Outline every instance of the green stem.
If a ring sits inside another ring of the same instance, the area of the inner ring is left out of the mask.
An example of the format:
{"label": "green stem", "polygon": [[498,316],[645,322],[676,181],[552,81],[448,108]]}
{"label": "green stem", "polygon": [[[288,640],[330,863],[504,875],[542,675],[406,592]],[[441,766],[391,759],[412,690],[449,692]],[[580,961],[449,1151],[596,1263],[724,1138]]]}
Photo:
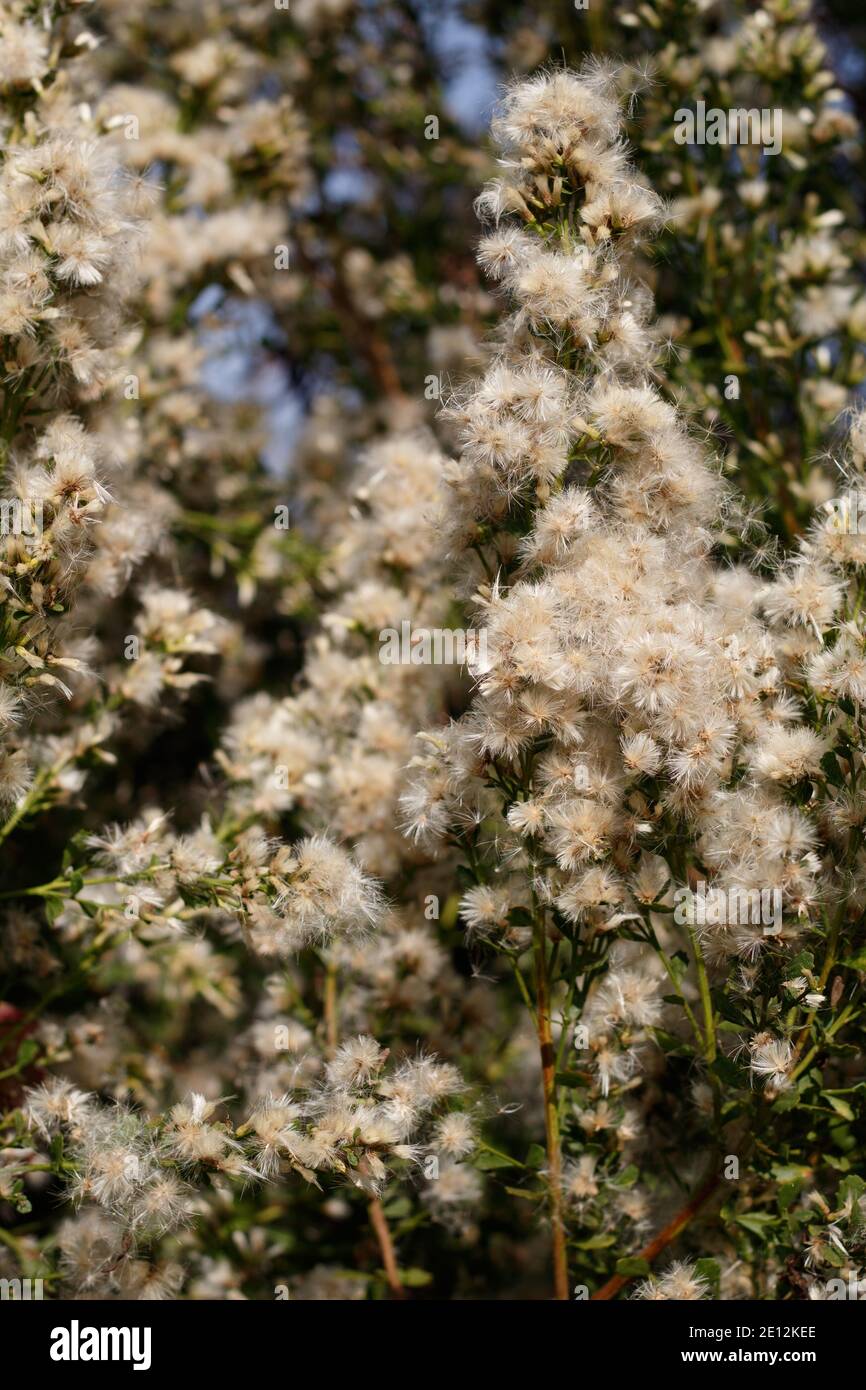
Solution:
{"label": "green stem", "polygon": [[[70,885],[70,880],[66,878],[58,878],[48,883],[28,888],[23,888],[3,891],[0,895],[0,899],[8,899],[29,896],[64,896],[59,890]],[[118,882],[123,875],[114,874],[83,880],[76,890],[76,894],[69,894],[70,898],[76,896],[79,888]]]}
{"label": "green stem", "polygon": [[711,1064],[715,1060],[717,1048],[714,1012],[705,962],[694,927],[686,924],[693,951],[704,1018],[704,1054],[707,1062]]}
{"label": "green stem", "polygon": [[546,937],[544,913],[536,911],[533,929],[533,949],[536,1003],[536,1026],[541,1060],[547,1160],[548,1199],[552,1232],[554,1287],[554,1295],[557,1300],[568,1300],[568,1271],[563,1210],[561,1142],[555,1074],[556,1060],[552,1037],[549,976],[546,952]]}

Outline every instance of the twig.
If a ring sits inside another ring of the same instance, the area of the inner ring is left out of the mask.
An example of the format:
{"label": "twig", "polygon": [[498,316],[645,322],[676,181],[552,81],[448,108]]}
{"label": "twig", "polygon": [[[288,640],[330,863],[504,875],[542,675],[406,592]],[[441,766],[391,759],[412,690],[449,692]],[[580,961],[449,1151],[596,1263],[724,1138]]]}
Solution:
{"label": "twig", "polygon": [[[388,1221],[379,1198],[373,1198],[368,1205],[368,1213],[371,1225],[377,1239],[388,1284],[394,1297],[401,1299],[406,1298],[406,1292],[402,1284]],[[333,1056],[337,1049],[339,1036],[337,979],[337,971],[333,962],[325,962],[324,1008],[326,1031],[326,1048],[328,1056]]]}
{"label": "twig", "polygon": [[340,321],[347,336],[353,343],[365,362],[378,391],[390,401],[402,402],[406,399],[390,346],[373,325],[371,321],[359,312],[338,270],[332,266],[330,278],[321,272],[304,246],[299,242],[296,247],[297,259],[302,268],[328,297],[334,313]]}
{"label": "twig", "polygon": [[[715,1191],[721,1180],[719,1175],[715,1174],[705,1182],[701,1188],[637,1257],[651,1263],[683,1230]],[[610,1300],[635,1276],[625,1275],[615,1275],[592,1296],[594,1301]]]}
{"label": "twig", "polygon": [[551,1029],[550,994],[546,950],[544,917],[537,914],[534,929],[534,955],[536,1008],[535,1017],[541,1060],[545,1121],[548,1194],[553,1246],[554,1296],[558,1300],[568,1300],[568,1272],[565,1233],[562,1208],[562,1174],[560,1133],[555,1076],[556,1058]]}
{"label": "twig", "polygon": [[327,962],[325,966],[324,1010],[326,1029],[326,1043],[328,1055],[332,1057],[337,1050],[339,1033],[338,1012],[337,977],[336,966],[331,962]]}
{"label": "twig", "polygon": [[386,1216],[379,1198],[373,1198],[367,1206],[371,1224],[378,1241],[388,1284],[394,1298],[405,1299],[406,1291],[401,1281],[393,1243]]}

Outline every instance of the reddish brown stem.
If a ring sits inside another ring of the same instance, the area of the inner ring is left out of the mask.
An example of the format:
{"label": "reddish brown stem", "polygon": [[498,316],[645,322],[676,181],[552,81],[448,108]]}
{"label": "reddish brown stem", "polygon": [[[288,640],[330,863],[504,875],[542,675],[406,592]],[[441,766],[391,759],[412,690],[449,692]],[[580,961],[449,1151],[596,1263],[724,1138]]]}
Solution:
{"label": "reddish brown stem", "polygon": [[[401,1299],[407,1296],[401,1281],[393,1243],[387,1219],[380,1200],[374,1197],[368,1205],[369,1218],[378,1242],[387,1280],[393,1296]],[[325,968],[324,1008],[326,1028],[326,1050],[328,1056],[333,1056],[338,1046],[339,1029],[337,1009],[337,971],[330,962]]]}
{"label": "reddish brown stem", "polygon": [[[638,1257],[650,1263],[681,1233],[717,1188],[720,1182],[719,1176],[715,1175],[708,1179],[690,1200],[640,1253]],[[593,1300],[610,1300],[635,1276],[615,1275],[592,1296]]]}
{"label": "reddish brown stem", "polygon": [[299,244],[296,249],[297,259],[302,268],[325,293],[348,338],[365,361],[373,381],[380,394],[390,401],[402,402],[406,399],[390,346],[370,320],[359,312],[345,283],[336,268],[327,276],[320,272],[304,247]]}
{"label": "reddish brown stem", "polygon": [[326,1029],[326,1041],[327,1055],[332,1058],[337,1050],[339,1037],[337,982],[336,966],[328,962],[325,967],[324,1000],[324,1014]]}
{"label": "reddish brown stem", "polygon": [[393,1297],[403,1300],[406,1296],[406,1291],[401,1281],[393,1243],[387,1220],[381,1202],[377,1197],[369,1202],[368,1209],[371,1224],[377,1238],[388,1283]]}

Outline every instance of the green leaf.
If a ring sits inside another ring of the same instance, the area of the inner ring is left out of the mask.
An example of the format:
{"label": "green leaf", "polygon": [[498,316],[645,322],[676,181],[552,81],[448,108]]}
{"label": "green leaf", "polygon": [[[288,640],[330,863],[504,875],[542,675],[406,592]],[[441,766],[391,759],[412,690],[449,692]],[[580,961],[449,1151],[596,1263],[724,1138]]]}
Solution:
{"label": "green leaf", "polygon": [[40,1048],[38,1041],[31,1038],[27,1038],[22,1041],[18,1048],[16,1059],[16,1067],[22,1069],[35,1059],[39,1052]]}
{"label": "green leaf", "polygon": [[698,1276],[706,1280],[710,1286],[713,1297],[718,1299],[721,1274],[720,1267],[716,1260],[708,1257],[702,1257],[695,1262],[695,1271]]}
{"label": "green leaf", "polygon": [[53,925],[63,910],[65,905],[65,899],[52,895],[46,897],[44,900],[46,918],[49,925]]}
{"label": "green leaf", "polygon": [[460,895],[457,893],[452,893],[446,900],[440,914],[440,926],[445,930],[452,930],[458,925]]}
{"label": "green leaf", "polygon": [[543,1168],[547,1161],[547,1157],[545,1149],[541,1146],[537,1144],[532,1144],[529,1149],[525,1161],[526,1166],[531,1168],[538,1169]]}
{"label": "green leaf", "polygon": [[839,787],[844,785],[844,778],[838,765],[835,752],[831,750],[824,754],[820,760],[820,764],[824,772],[828,782],[833,786]]}
{"label": "green leaf", "polygon": [[744,1074],[731,1059],[720,1054],[715,1059],[710,1068],[726,1086],[740,1088],[744,1086]]}
{"label": "green leaf", "polygon": [[830,1152],[822,1153],[822,1162],[831,1167],[835,1170],[845,1172],[850,1168],[850,1161],[844,1157],[839,1157]]}
{"label": "green leaf", "polygon": [[[858,1147],[858,1141],[846,1123],[841,1122],[830,1125],[830,1135],[836,1148],[844,1154],[850,1153],[854,1149]],[[830,1155],[824,1153],[821,1157],[826,1161]]]}
{"label": "green leaf", "polygon": [[803,974],[814,969],[814,957],[813,952],[807,949],[803,949],[796,954],[791,960],[790,964],[787,968],[788,974],[792,977]]}
{"label": "green leaf", "polygon": [[837,1204],[842,1205],[849,1200],[856,1203],[866,1192],[866,1182],[857,1175],[852,1174],[841,1181],[837,1191]]}
{"label": "green leaf", "polygon": [[645,1258],[637,1257],[626,1257],[616,1261],[615,1272],[619,1275],[630,1277],[647,1277],[651,1271],[651,1266]]}
{"label": "green leaf", "polygon": [[605,1249],[616,1243],[617,1237],[612,1234],[602,1234],[600,1233],[585,1240],[576,1242],[577,1249],[588,1250]]}
{"label": "green leaf", "polygon": [[770,1171],[773,1178],[780,1184],[788,1182],[798,1181],[804,1184],[811,1176],[813,1170],[808,1166],[802,1164],[788,1163],[773,1164]]}
{"label": "green leaf", "polygon": [[515,1161],[502,1154],[482,1150],[475,1159],[474,1165],[478,1170],[487,1171],[518,1166]]}
{"label": "green leaf", "polygon": [[407,1198],[401,1196],[388,1203],[383,1209],[386,1216],[390,1219],[399,1220],[411,1214],[412,1209],[411,1204]]}
{"label": "green leaf", "polygon": [[685,952],[681,951],[676,951],[670,958],[671,971],[678,986],[686,974],[690,964],[689,959]]}
{"label": "green leaf", "polygon": [[586,1087],[588,1083],[586,1075],[571,1071],[556,1072],[555,1080],[557,1085],[572,1089],[575,1088]]}
{"label": "green leaf", "polygon": [[523,907],[517,907],[511,909],[508,914],[508,920],[511,925],[517,926],[532,927],[534,919],[531,912],[527,909]]}
{"label": "green leaf", "polygon": [[796,1201],[802,1186],[801,1180],[792,1180],[782,1184],[779,1189],[778,1194],[778,1203],[780,1211],[786,1212],[791,1205]]}
{"label": "green leaf", "polygon": [[630,1164],[619,1174],[613,1179],[610,1185],[618,1189],[624,1189],[632,1187],[639,1178],[639,1170],[636,1165]]}
{"label": "green leaf", "polygon": [[743,1014],[742,1010],[723,989],[716,988],[711,991],[711,997],[714,1008],[724,1019],[740,1028],[747,1026],[747,1021]]}
{"label": "green leaf", "polygon": [[847,1120],[852,1121],[855,1119],[855,1113],[850,1105],[839,1097],[834,1095],[825,1093],[825,1098],[833,1109]]}
{"label": "green leaf", "polygon": [[660,1028],[653,1028],[653,1034],[657,1042],[664,1052],[669,1054],[690,1055],[690,1049],[681,1039]]}
{"label": "green leaf", "polygon": [[842,1267],[847,1261],[848,1257],[831,1245],[826,1245],[822,1251],[822,1258],[833,1267]]}
{"label": "green leaf", "polygon": [[765,1237],[769,1228],[776,1223],[778,1218],[768,1213],[757,1212],[734,1216],[735,1222],[759,1237]]}
{"label": "green leaf", "polygon": [[773,1103],[774,1109],[778,1112],[785,1112],[795,1108],[800,1102],[800,1093],[797,1088],[792,1086],[781,1091]]}
{"label": "green leaf", "polygon": [[419,1268],[415,1267],[400,1271],[400,1280],[403,1285],[409,1287],[421,1287],[431,1283],[433,1276],[428,1272]]}

